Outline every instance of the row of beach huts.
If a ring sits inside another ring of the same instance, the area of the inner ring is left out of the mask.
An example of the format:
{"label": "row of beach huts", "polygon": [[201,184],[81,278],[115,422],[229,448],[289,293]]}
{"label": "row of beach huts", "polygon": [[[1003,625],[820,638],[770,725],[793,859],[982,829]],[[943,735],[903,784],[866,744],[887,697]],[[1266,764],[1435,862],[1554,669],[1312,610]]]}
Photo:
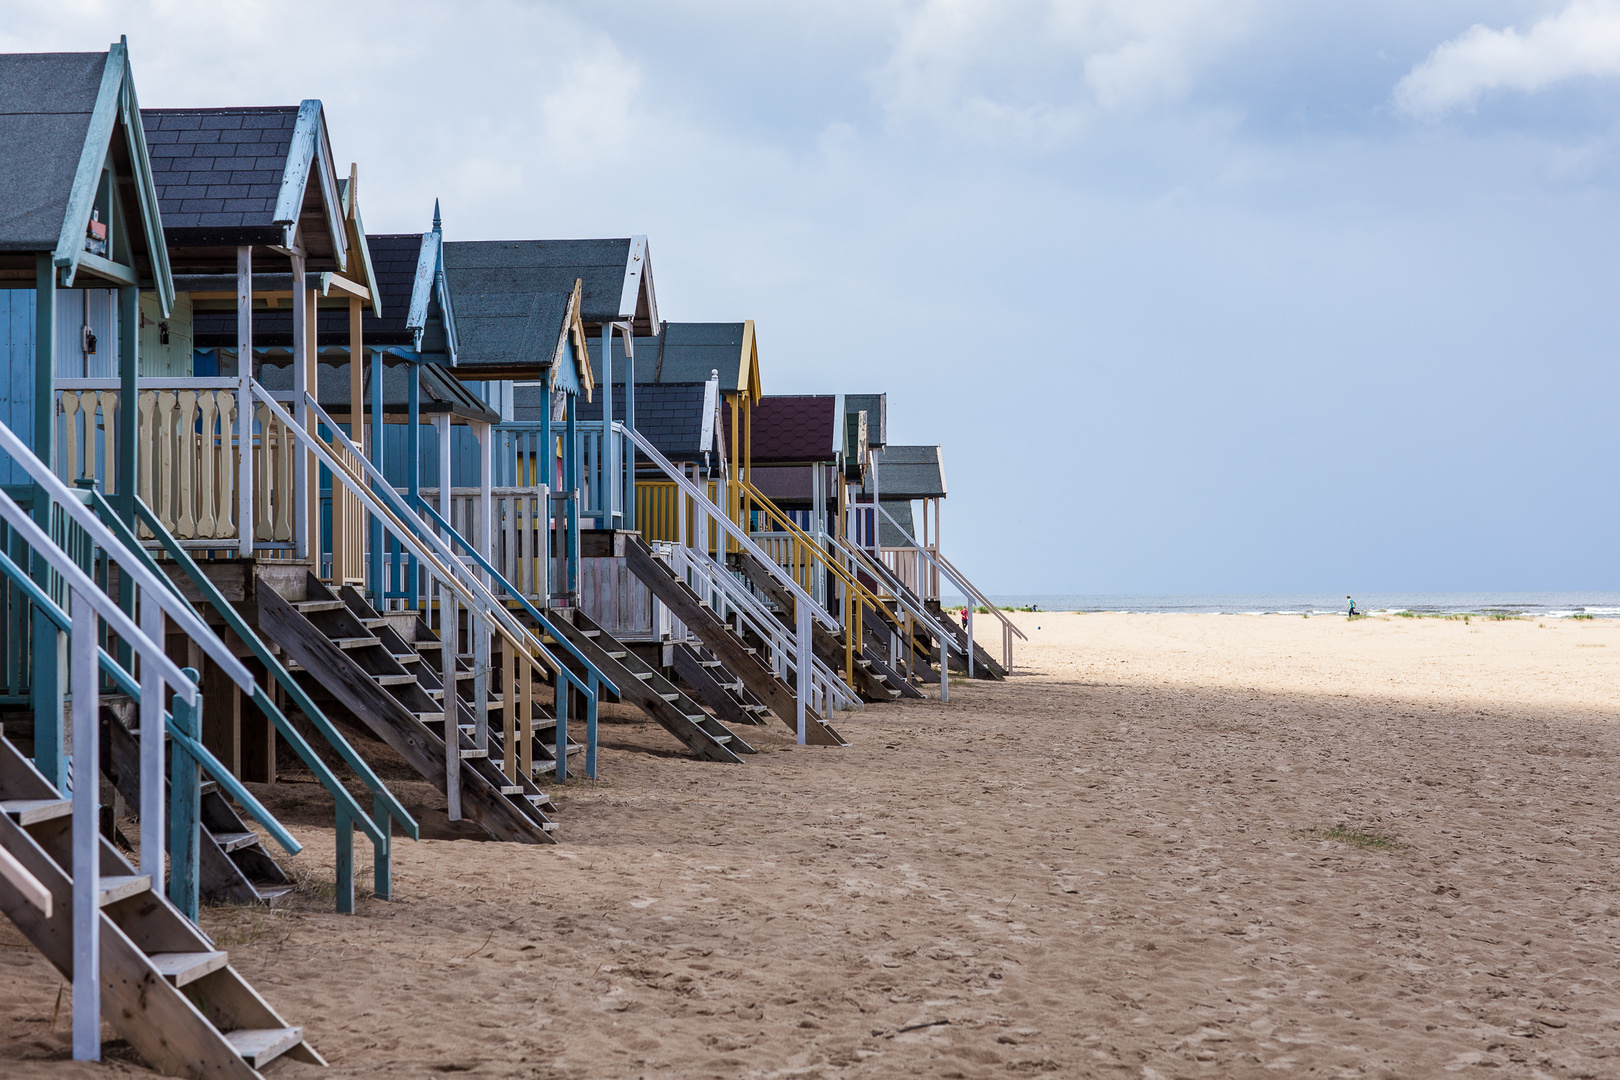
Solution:
{"label": "row of beach huts", "polygon": [[[250,1077],[279,1057],[322,1063],[303,1031],[249,986],[196,924],[201,903],[270,904],[294,888],[272,850],[297,853],[300,842],[253,793],[289,771],[311,774],[330,794],[336,825],[337,910],[354,910],[356,833],[371,851],[373,895],[391,899],[390,846],[419,832],[416,817],[377,775],[406,765],[443,791],[447,813],[509,843],[559,843],[555,785],[597,774],[597,715],[607,702],[639,710],[703,761],[743,765],[762,726],[783,725],[801,744],[840,746],[842,719],[871,704],[949,694],[951,678],[1002,679],[1011,668],[1015,628],[947,558],[939,542],[945,483],[940,447],[891,445],[885,393],[770,395],[755,323],[678,323],[659,311],[648,238],[451,240],[435,204],[426,232],[367,233],[358,167],[339,168],[321,101],[264,107],[141,109],[125,43],[104,52],[0,55],[0,795],[0,908],[72,985],[74,1057],[99,1059],[103,1018],[151,1068],[181,1076]],[[966,626],[940,598],[966,598]]]}

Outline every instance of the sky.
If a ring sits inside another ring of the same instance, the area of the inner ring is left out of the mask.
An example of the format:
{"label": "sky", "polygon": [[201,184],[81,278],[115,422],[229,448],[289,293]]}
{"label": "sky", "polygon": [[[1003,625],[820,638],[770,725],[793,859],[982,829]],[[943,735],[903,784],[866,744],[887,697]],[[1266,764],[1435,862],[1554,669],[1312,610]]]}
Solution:
{"label": "sky", "polygon": [[766,393],[888,392],[891,442],[943,444],[949,491],[942,528],[947,554],[988,593],[1242,593],[1620,588],[1615,346],[1620,273],[1620,0],[1342,0],[902,0],[374,3],[0,0],[0,51],[93,50],[127,34],[143,106],[271,105],[322,99],[339,162],[357,161],[367,226],[373,232],[425,230],[437,197],[452,240],[648,235],[661,316],[674,321],[756,321]]}

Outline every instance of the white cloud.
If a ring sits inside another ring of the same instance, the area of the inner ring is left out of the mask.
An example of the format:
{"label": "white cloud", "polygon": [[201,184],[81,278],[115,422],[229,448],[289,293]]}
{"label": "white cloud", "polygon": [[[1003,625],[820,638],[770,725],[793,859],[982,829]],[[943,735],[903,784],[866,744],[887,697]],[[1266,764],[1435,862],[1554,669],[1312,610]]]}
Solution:
{"label": "white cloud", "polygon": [[1536,22],[1526,34],[1513,27],[1497,31],[1478,24],[1441,45],[1396,84],[1393,96],[1398,109],[1414,116],[1438,116],[1458,107],[1471,107],[1483,93],[1497,88],[1533,92],[1570,78],[1620,76],[1620,3],[1613,0],[1574,0],[1562,11]]}
{"label": "white cloud", "polygon": [[898,19],[896,47],[874,78],[879,99],[894,121],[926,119],[958,132],[1006,142],[1040,145],[1064,139],[1096,113],[1131,111],[1182,99],[1211,61],[1247,32],[1253,0],[925,0],[903,10]]}

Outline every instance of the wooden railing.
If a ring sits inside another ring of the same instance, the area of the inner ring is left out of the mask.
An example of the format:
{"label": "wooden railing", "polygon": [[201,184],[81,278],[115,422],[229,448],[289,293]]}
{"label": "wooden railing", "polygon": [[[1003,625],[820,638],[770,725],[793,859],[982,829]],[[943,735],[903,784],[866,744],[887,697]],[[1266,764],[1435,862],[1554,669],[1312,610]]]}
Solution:
{"label": "wooden railing", "polygon": [[[241,463],[237,434],[241,389],[240,380],[220,378],[142,380],[136,411],[137,493],[176,538],[190,547],[240,547]],[[91,478],[105,494],[118,494],[118,436],[126,417],[117,380],[101,379],[59,379],[57,394],[59,425],[58,475],[70,483]],[[297,514],[292,504],[292,467],[294,444],[282,422],[262,403],[253,410],[251,500],[248,510],[253,541],[257,546],[283,547],[292,545]],[[341,523],[346,565],[359,567],[356,545],[363,543],[364,526],[357,503],[343,503]],[[142,540],[153,538],[143,525]]]}
{"label": "wooden railing", "polygon": [[924,601],[938,601],[940,597],[940,576],[937,562],[929,560],[928,555],[937,555],[937,550],[932,548],[925,552],[913,547],[882,547],[877,550],[882,562],[891,570],[904,586]]}

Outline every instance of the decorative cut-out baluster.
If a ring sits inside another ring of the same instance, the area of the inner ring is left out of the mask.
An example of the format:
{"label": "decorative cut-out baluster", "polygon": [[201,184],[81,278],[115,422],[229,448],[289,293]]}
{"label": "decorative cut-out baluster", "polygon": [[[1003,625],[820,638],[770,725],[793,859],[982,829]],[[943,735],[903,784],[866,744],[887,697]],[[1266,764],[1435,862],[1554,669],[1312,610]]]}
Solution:
{"label": "decorative cut-out baluster", "polygon": [[65,391],[61,394],[59,407],[63,417],[62,428],[65,448],[65,452],[61,460],[61,476],[70,483],[78,478],[78,451],[79,447],[77,417],[79,409],[79,394],[69,391]]}
{"label": "decorative cut-out baluster", "polygon": [[196,477],[198,453],[196,435],[197,393],[187,388],[177,393],[174,442],[176,458],[176,533],[178,538],[191,539],[197,536],[196,516],[194,510],[197,493]]}
{"label": "decorative cut-out baluster", "polygon": [[294,493],[291,478],[293,437],[285,424],[277,422],[278,436],[276,451],[276,486],[274,539],[282,543],[292,540],[291,512]]}
{"label": "decorative cut-out baluster", "polygon": [[235,497],[235,483],[238,472],[238,452],[232,443],[236,420],[235,395],[232,391],[220,391],[218,395],[219,419],[218,469],[216,474],[218,510],[214,537],[221,538],[239,536],[239,526],[235,521],[236,504]]}
{"label": "decorative cut-out baluster", "polygon": [[[154,416],[156,393],[148,391],[139,394],[137,410],[137,433],[138,493],[142,501],[150,507],[152,503],[153,476]],[[138,523],[139,534],[143,540],[152,538],[155,534],[142,523]]]}
{"label": "decorative cut-out baluster", "polygon": [[274,537],[271,495],[272,479],[276,472],[273,450],[273,430],[272,415],[268,406],[261,402],[256,404],[259,421],[260,434],[255,447],[255,495],[257,500],[255,540],[271,541]]}
{"label": "decorative cut-out baluster", "polygon": [[218,410],[218,396],[216,391],[208,390],[201,393],[198,398],[201,430],[199,439],[200,465],[197,481],[199,510],[197,524],[197,535],[202,538],[216,538],[216,502],[218,494],[216,487],[216,467],[218,450],[215,427]]}

